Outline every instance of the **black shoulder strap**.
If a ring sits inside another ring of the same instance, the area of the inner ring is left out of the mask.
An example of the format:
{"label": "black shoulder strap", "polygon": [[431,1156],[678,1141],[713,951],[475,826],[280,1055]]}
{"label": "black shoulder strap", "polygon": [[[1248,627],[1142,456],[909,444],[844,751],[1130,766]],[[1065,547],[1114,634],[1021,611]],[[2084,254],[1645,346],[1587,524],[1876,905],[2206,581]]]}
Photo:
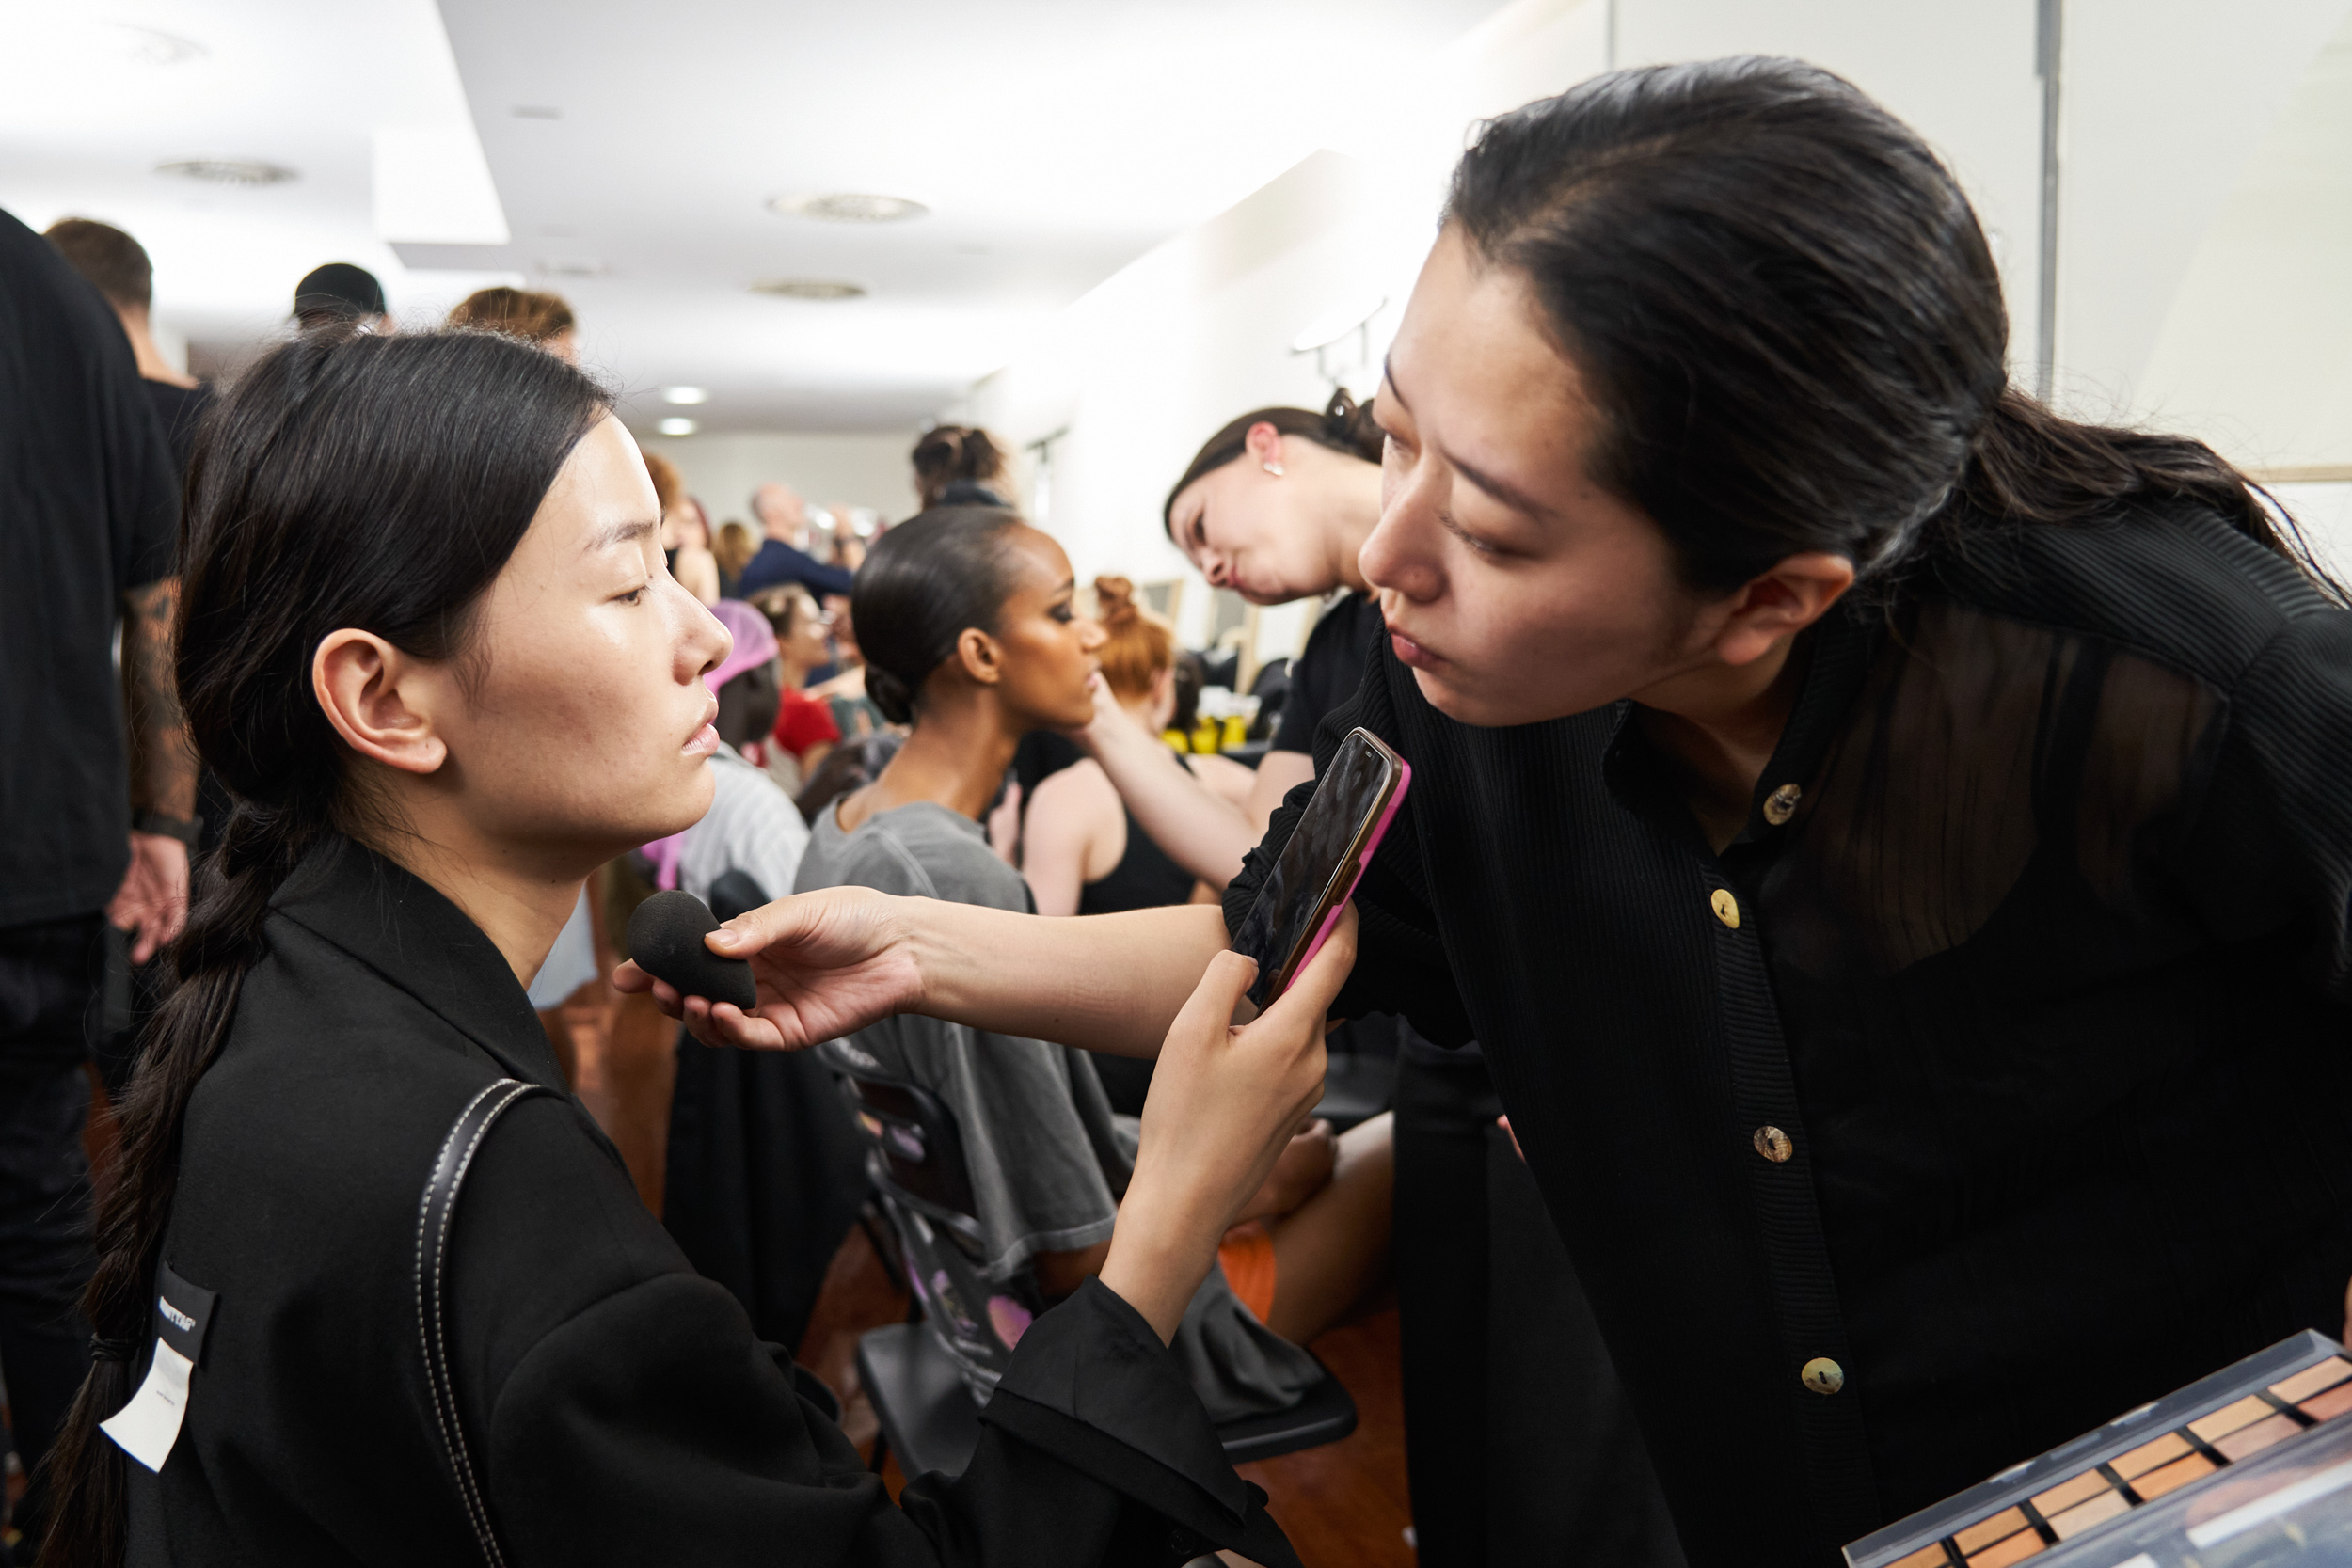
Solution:
{"label": "black shoulder strap", "polygon": [[473,1156],[498,1118],[518,1100],[555,1092],[540,1085],[502,1078],[481,1090],[460,1114],[440,1147],[421,1202],[417,1244],[416,1276],[420,1333],[436,1417],[463,1505],[485,1560],[493,1568],[505,1568],[494,1532],[485,1496],[467,1447],[448,1357],[451,1340],[446,1323],[446,1276],[449,1239],[457,1201]]}

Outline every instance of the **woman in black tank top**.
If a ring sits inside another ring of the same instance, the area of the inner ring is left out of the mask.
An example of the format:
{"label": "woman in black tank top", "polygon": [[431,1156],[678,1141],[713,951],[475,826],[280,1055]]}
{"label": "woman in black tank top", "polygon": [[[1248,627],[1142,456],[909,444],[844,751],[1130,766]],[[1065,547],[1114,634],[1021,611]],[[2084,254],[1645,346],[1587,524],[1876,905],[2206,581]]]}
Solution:
{"label": "woman in black tank top", "polygon": [[[1194,893],[1195,878],[1160,847],[1135,819],[1100,765],[1089,758],[1055,773],[1037,784],[1023,831],[1022,865],[1042,914],[1099,913],[1186,902]],[[1098,615],[1106,635],[1101,677],[1110,695],[1141,730],[1156,735],[1165,729],[1174,705],[1173,672],[1176,645],[1172,630],[1136,606],[1129,579],[1106,576],[1094,580]],[[1164,751],[1165,765],[1186,769],[1211,789],[1235,802],[1246,796],[1255,777],[1249,769],[1222,757],[1188,757]]]}

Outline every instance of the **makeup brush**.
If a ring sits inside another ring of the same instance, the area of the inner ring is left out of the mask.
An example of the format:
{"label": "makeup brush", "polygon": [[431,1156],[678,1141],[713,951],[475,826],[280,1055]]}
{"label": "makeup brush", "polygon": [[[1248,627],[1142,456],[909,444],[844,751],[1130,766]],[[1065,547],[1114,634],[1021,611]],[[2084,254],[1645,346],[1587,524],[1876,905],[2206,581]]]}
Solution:
{"label": "makeup brush", "polygon": [[756,1004],[755,987],[749,961],[714,955],[703,940],[721,924],[699,899],[680,889],[657,893],[640,904],[628,922],[628,940],[630,956],[640,968],[675,988],[683,995],[701,995],[714,1002],[729,1002],[748,1013]]}

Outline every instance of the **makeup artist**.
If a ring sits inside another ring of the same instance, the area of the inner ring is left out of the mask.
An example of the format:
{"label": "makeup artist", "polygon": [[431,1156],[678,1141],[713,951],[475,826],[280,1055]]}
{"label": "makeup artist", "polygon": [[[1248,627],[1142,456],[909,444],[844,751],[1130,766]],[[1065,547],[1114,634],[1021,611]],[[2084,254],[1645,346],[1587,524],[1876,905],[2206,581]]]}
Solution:
{"label": "makeup artist", "polygon": [[[2304,1326],[2340,1332],[2352,1250],[2352,618],[2235,471],[2194,441],[2070,423],[2007,385],[2005,309],[1982,230],[1949,173],[1914,134],[1836,77],[1788,61],[1743,60],[1614,73],[1489,123],[1463,161],[1375,406],[1388,434],[1382,517],[1360,554],[1391,633],[1316,750],[1366,724],[1413,762],[1412,794],[1359,893],[1361,957],[1338,1010],[1397,1010],[1439,1042],[1478,1039],[1633,1402],[1692,1564],[1830,1563],[1841,1544]],[[1225,929],[1195,909],[1059,921],[841,897],[777,904],[737,921],[729,950],[761,950],[759,1016],[688,1008],[708,1037],[772,1046],[823,1037],[843,1014],[902,1006],[1097,1048],[1148,1053]],[[1237,921],[1304,801],[1300,791],[1226,896]]]}

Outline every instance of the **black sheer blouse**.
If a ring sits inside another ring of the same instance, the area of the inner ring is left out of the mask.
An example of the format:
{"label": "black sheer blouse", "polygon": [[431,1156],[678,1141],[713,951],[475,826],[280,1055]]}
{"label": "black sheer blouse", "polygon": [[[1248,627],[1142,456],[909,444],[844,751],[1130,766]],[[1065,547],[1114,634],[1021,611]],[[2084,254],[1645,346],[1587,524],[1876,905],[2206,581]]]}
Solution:
{"label": "black sheer blouse", "polygon": [[[1385,646],[1317,739],[1319,761],[1358,722],[1391,741],[1417,770],[1407,806],[1359,892],[1363,946],[1342,1011],[1394,1010],[1443,1043],[1477,1038],[1611,1344],[1693,1564],[1830,1561],[1839,1544],[2303,1326],[2338,1331],[2352,1267],[2352,623],[2288,565],[2205,513],[2142,510],[2092,527],[1979,530],[1920,565],[1893,610],[1852,608],[1816,628],[1804,690],[1736,843],[1712,853],[1626,705],[1520,729],[1474,730],[1437,714]],[[1301,789],[1226,897],[1236,920],[1306,800]]]}

